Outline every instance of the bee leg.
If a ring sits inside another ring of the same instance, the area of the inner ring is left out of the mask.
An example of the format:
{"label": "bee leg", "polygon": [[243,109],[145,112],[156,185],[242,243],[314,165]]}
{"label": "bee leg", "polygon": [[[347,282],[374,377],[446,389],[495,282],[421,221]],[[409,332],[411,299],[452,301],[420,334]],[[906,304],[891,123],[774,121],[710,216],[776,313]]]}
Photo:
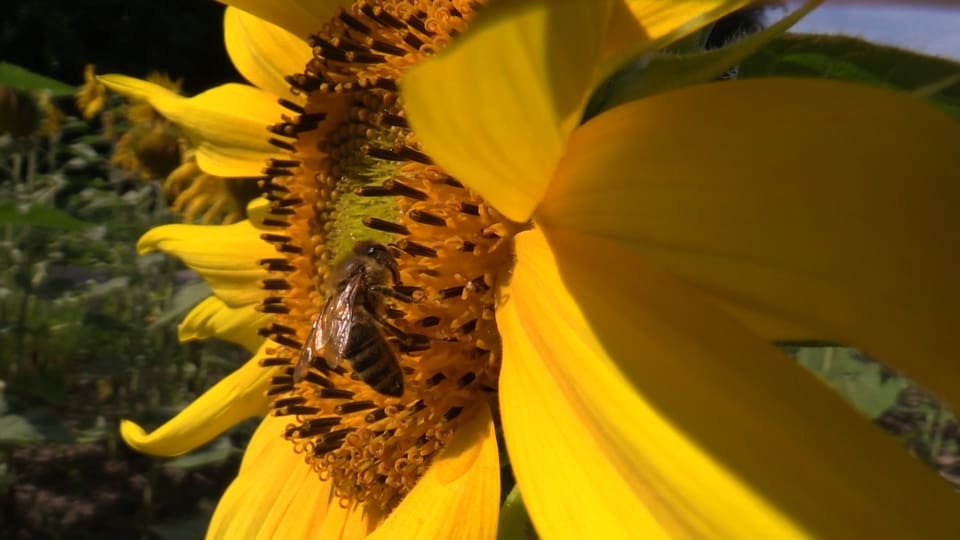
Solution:
{"label": "bee leg", "polygon": [[394,325],[390,321],[385,318],[377,316],[377,321],[384,329],[395,337],[399,338],[401,340],[405,340],[408,338],[408,334]]}
{"label": "bee leg", "polygon": [[[373,292],[374,292],[386,297],[392,298],[404,303],[412,303],[416,301],[416,298],[411,294],[406,293],[405,291],[399,290],[393,287],[379,286],[372,286],[368,288]],[[418,291],[412,290],[413,294]]]}
{"label": "bee leg", "polygon": [[400,351],[406,353],[412,353],[430,349],[430,338],[422,334],[408,334],[406,338],[399,341],[397,345]]}
{"label": "bee leg", "polygon": [[415,333],[407,333],[397,327],[387,320],[382,318],[378,318],[379,324],[388,332],[397,339],[398,345],[402,352],[412,352],[425,350],[429,348],[430,338],[426,335]]}

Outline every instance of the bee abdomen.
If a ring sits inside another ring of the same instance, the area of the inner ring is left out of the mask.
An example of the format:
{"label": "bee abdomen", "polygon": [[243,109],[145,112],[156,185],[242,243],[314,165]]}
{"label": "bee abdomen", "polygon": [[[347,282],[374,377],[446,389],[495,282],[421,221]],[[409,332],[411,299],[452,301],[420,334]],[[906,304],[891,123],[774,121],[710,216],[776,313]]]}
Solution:
{"label": "bee abdomen", "polygon": [[395,356],[384,342],[371,342],[365,347],[357,351],[349,360],[351,366],[358,376],[374,390],[385,395],[400,397],[403,392],[403,385],[402,372]]}

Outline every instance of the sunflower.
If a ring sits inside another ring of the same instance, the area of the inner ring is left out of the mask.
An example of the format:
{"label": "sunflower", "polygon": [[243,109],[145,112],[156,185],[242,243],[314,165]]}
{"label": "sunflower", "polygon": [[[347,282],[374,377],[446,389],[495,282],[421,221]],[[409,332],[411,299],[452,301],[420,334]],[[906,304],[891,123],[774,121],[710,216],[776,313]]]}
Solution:
{"label": "sunflower", "polygon": [[[953,278],[960,266],[952,212],[959,204],[957,122],[917,98],[875,88],[826,81],[770,79],[687,85],[626,101],[582,122],[584,107],[593,90],[628,59],[663,47],[741,6],[745,2],[502,2],[478,9],[477,2],[437,2],[273,3],[230,1],[225,24],[227,48],[241,73],[262,90],[231,84],[191,98],[168,97],[142,81],[108,76],[109,86],[143,96],[199,140],[197,164],[212,175],[260,176],[267,205],[229,227],[166,226],[147,233],[139,247],[173,252],[210,281],[215,296],[196,332],[245,340],[255,357],[152,434],[127,421],[120,428],[128,445],[159,456],[188,452],[243,418],[268,413],[250,442],[238,475],[217,506],[208,534],[213,538],[382,537],[494,537],[500,493],[497,424],[536,531],[543,537],[692,537],[697,538],[946,537],[958,528],[957,500],[948,487],[770,343],[822,340],[854,345],[923,382],[949,402],[960,398],[960,374],[949,356],[960,299]],[[323,325],[324,303],[340,300],[360,264],[372,281],[349,306],[389,349],[380,378],[353,358],[301,362]],[[380,251],[379,267],[351,252],[372,242]],[[401,390],[379,384],[399,369]]]}
{"label": "sunflower", "polygon": [[102,82],[98,81],[96,75],[94,64],[87,64],[84,68],[84,84],[78,89],[75,99],[77,107],[85,120],[92,120],[104,107],[106,103],[106,89]]}

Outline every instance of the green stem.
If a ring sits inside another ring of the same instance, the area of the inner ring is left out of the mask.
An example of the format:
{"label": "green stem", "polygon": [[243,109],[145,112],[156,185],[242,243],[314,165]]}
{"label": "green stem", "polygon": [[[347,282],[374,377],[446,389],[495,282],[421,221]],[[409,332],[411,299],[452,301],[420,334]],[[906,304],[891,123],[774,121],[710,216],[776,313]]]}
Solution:
{"label": "green stem", "polygon": [[497,538],[499,540],[517,540],[534,539],[538,538],[524,506],[518,486],[514,486],[510,493],[507,496],[500,510]]}

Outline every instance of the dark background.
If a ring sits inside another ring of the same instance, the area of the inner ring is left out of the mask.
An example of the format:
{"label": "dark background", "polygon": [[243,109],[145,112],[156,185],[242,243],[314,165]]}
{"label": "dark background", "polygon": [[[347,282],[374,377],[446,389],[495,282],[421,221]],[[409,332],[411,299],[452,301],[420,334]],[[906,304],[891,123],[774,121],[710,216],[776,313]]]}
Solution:
{"label": "dark background", "polygon": [[70,84],[82,84],[84,64],[94,63],[98,74],[119,73],[140,77],[155,69],[184,80],[184,92],[189,95],[227,81],[243,81],[230,62],[224,47],[222,19],[224,6],[211,0],[80,0],[4,0],[0,16],[0,61],[12,63]]}

